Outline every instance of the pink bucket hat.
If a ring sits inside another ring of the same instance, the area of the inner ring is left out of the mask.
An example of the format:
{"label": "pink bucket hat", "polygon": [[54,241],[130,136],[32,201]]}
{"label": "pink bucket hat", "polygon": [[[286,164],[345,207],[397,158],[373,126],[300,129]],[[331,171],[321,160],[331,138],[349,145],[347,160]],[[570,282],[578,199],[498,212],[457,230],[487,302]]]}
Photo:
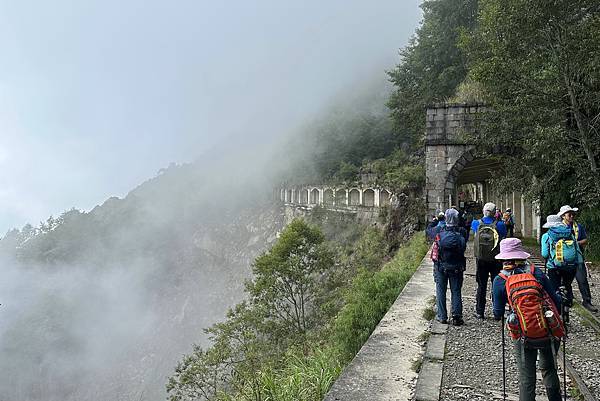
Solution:
{"label": "pink bucket hat", "polygon": [[531,255],[523,250],[521,240],[517,238],[509,238],[503,239],[500,243],[500,253],[494,257],[495,259],[504,260],[521,260],[528,259]]}

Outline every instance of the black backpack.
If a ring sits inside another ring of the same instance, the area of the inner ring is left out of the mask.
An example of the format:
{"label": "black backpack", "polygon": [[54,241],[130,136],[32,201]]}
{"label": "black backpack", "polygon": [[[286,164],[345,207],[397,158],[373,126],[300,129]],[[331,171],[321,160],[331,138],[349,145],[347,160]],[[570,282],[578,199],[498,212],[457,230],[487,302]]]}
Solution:
{"label": "black backpack", "polygon": [[499,245],[500,238],[496,227],[497,223],[496,219],[490,224],[483,223],[483,220],[479,220],[479,224],[476,234],[475,232],[474,247],[474,252],[476,259],[484,261],[496,261],[495,256],[499,254]]}
{"label": "black backpack", "polygon": [[440,232],[438,242],[438,261],[445,270],[463,270],[466,264],[464,253],[466,249],[466,241],[463,235],[457,230],[445,228]]}

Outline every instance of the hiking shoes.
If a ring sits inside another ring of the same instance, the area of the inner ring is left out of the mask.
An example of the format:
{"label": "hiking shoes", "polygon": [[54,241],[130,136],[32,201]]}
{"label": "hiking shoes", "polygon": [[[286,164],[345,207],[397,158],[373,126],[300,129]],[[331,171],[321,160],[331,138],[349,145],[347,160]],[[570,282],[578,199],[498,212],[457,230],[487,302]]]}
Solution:
{"label": "hiking shoes", "polygon": [[583,302],[582,306],[589,311],[594,313],[598,312],[598,308],[594,306],[591,302]]}
{"label": "hiking shoes", "polygon": [[464,325],[464,319],[463,321],[462,317],[453,317],[452,320],[452,325],[457,326],[459,326]]}
{"label": "hiking shoes", "polygon": [[484,320],[484,315],[480,314],[476,312],[475,311],[474,315],[476,319],[480,320]]}

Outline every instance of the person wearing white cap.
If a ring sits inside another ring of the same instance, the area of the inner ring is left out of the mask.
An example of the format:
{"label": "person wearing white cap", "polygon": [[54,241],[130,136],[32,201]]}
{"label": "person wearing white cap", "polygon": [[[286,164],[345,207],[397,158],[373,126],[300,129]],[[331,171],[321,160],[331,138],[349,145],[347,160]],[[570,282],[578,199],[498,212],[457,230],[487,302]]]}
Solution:
{"label": "person wearing white cap", "polygon": [[573,298],[572,283],[575,278],[579,256],[580,251],[577,242],[573,240],[573,235],[570,228],[563,223],[561,217],[557,215],[548,215],[546,223],[541,227],[549,230],[541,237],[541,255],[546,261],[547,275],[555,290],[559,289],[562,285],[566,288],[565,311],[563,319],[568,324],[568,308],[572,307]]}
{"label": "person wearing white cap", "polygon": [[487,286],[488,280],[493,283],[494,279],[501,270],[501,263],[494,258],[499,253],[499,241],[506,237],[507,231],[505,224],[495,218],[496,204],[489,202],[484,205],[483,210],[484,216],[478,220],[472,220],[471,229],[474,234],[474,253],[476,260],[476,279],[477,283],[475,317],[480,320],[484,319],[487,291]]}
{"label": "person wearing white cap", "polygon": [[[557,214],[561,217],[563,222],[571,230],[581,249],[583,251],[588,241],[586,232],[584,227],[575,221],[575,214],[579,209],[567,205],[563,205]],[[588,280],[588,274],[583,255],[583,252],[580,252],[580,256],[576,270],[576,278],[581,295],[583,300],[582,305],[591,312],[596,312],[599,310],[592,304],[592,300],[590,288]]]}

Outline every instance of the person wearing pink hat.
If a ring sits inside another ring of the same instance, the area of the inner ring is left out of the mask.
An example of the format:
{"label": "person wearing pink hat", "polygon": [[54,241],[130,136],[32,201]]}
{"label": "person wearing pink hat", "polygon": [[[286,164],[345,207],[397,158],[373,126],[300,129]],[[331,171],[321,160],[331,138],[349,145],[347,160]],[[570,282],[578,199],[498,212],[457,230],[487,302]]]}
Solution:
{"label": "person wearing pink hat", "polygon": [[[521,339],[513,340],[514,346],[514,351],[519,371],[519,401],[535,401],[536,377],[536,361],[539,353],[539,365],[549,401],[562,401],[559,378],[558,378],[555,349],[558,349],[558,345],[549,340],[547,346],[540,348],[529,347]],[[500,241],[500,253],[494,257],[502,262],[503,267],[500,275],[496,276],[493,283],[493,312],[495,320],[501,320],[505,312],[505,308],[508,301],[505,278],[515,274],[530,272],[532,264],[527,260],[531,255],[524,251],[520,238],[508,238]],[[561,300],[556,291],[552,286],[548,278],[539,267],[534,266],[533,275],[559,309]]]}

